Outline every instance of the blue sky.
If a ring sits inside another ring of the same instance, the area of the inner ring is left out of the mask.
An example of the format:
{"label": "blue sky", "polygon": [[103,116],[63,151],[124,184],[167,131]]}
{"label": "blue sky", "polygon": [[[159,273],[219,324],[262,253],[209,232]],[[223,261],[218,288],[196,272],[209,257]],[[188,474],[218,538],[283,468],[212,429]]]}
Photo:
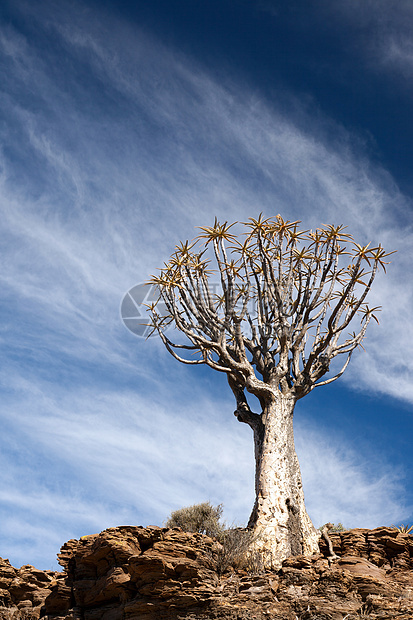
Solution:
{"label": "blue sky", "polygon": [[161,524],[173,509],[200,501],[224,503],[227,522],[245,524],[253,501],[253,449],[250,428],[235,421],[233,398],[221,374],[181,365],[170,357],[156,337],[145,341],[126,330],[119,315],[123,295],[163,265],[179,240],[194,238],[196,226],[213,224],[214,218],[243,221],[260,213],[302,220],[305,228],[331,223],[347,225],[357,241],[396,250],[386,274],[378,276],[370,298],[372,305],[381,305],[380,326],[371,325],[364,345],[340,381],[315,391],[297,404],[295,429],[308,510],[316,526],[329,521],[364,527],[413,521],[413,493],[411,453],[413,387],[412,320],[413,184],[411,174],[413,150],[413,7],[410,1],[295,1],[245,0],[98,2],[5,0],[0,11],[0,103],[1,315],[0,554],[17,566],[30,563],[40,568],[56,568],[55,554],[66,540],[121,524]]}

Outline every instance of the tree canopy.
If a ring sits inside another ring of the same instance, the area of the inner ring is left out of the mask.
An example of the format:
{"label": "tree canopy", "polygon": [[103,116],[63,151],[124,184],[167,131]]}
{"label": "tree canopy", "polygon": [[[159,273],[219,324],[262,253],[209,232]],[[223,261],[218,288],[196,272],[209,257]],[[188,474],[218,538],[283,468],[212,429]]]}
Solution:
{"label": "tree canopy", "polygon": [[[215,221],[212,227],[200,227],[201,233],[191,242],[180,243],[158,274],[151,277],[150,282],[158,287],[159,297],[150,307],[153,329],[157,331],[169,352],[184,364],[205,364],[218,371],[226,372],[234,392],[246,388],[260,398],[269,396],[277,391],[293,393],[297,400],[316,387],[332,382],[343,374],[355,348],[361,345],[371,318],[377,321],[378,307],[370,308],[366,299],[379,267],[385,270],[387,254],[382,246],[358,245],[343,226],[323,225],[315,230],[301,230],[299,221],[284,220],[280,215],[265,219],[262,214],[241,224],[243,230],[236,236],[234,223]],[[166,332],[171,324],[186,337],[172,341]],[[343,363],[324,379],[334,359],[341,357]]]}

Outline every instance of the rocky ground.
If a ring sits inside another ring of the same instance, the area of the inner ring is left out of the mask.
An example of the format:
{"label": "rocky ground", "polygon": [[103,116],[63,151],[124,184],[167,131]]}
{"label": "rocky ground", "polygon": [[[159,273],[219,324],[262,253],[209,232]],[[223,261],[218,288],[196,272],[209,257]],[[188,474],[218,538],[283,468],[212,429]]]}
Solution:
{"label": "rocky ground", "polygon": [[341,557],[329,563],[327,545],[320,540],[320,554],[309,557],[297,556],[286,560],[280,570],[258,574],[228,567],[217,542],[202,535],[185,533],[178,529],[125,526],[106,530],[98,534],[67,542],[58,556],[63,572],[42,571],[26,565],[17,570],[6,560],[0,560],[0,618],[8,619],[83,620],[330,620],[386,619],[413,620],[413,537],[391,528],[359,529],[330,534],[335,553]]}

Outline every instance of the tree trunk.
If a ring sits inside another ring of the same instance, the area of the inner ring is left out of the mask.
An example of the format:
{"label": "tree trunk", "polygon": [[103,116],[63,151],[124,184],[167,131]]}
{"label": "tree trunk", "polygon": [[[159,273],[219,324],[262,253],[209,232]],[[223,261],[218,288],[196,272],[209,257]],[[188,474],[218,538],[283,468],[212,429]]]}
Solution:
{"label": "tree trunk", "polygon": [[278,568],[283,560],[289,556],[302,554],[309,555],[319,551],[318,544],[319,537],[305,509],[300,468],[294,444],[293,427],[293,415],[295,399],[290,396],[280,394],[276,402],[269,403],[264,409],[260,424],[253,425],[255,446],[256,471],[255,482],[256,498],[248,526],[253,529],[255,536],[254,548],[263,552],[265,567]]}

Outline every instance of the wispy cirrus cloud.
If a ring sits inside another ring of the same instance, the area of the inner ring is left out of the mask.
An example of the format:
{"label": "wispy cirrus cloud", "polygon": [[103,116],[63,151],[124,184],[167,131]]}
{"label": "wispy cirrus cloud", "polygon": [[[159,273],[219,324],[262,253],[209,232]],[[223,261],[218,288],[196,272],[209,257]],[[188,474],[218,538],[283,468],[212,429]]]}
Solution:
{"label": "wispy cirrus cloud", "polygon": [[376,527],[402,521],[411,513],[412,507],[404,498],[404,476],[403,471],[380,459],[372,447],[366,441],[363,456],[352,447],[349,442],[331,429],[327,433],[302,421],[296,429],[296,442],[302,470],[307,509],[314,523],[318,526],[328,522],[341,523],[346,527]]}
{"label": "wispy cirrus cloud", "polygon": [[400,78],[399,85],[402,89],[410,89],[409,83],[403,79],[411,75],[413,64],[413,40],[412,36],[413,16],[413,6],[409,0],[392,1],[382,0],[367,0],[361,3],[356,0],[333,3],[323,2],[326,19],[332,20],[333,27],[337,27],[338,22],[345,27],[352,46],[359,58],[372,73],[387,73],[391,79]]}
{"label": "wispy cirrus cloud", "polygon": [[[33,545],[32,556],[38,566],[50,567],[52,543],[55,554],[64,540],[120,524],[139,524],[162,523],[172,509],[206,500],[225,504],[225,517],[229,523],[245,524],[253,504],[253,443],[249,427],[236,422],[231,413],[232,399],[211,398],[187,376],[181,383],[179,392],[173,392],[160,379],[157,392],[150,398],[133,391],[83,389],[77,393],[61,388],[50,391],[49,386],[38,381],[20,386],[20,396],[3,416],[3,426],[8,444],[1,457],[6,474],[0,484],[0,500],[3,508],[2,547],[15,563],[27,561],[27,549],[20,539]],[[363,457],[356,453],[345,438],[323,431],[309,422],[296,424],[297,446],[302,468],[308,510],[316,526],[331,520],[350,526],[375,526],[403,519],[409,509],[400,498],[402,487],[401,473],[385,460],[371,464],[374,449]],[[52,533],[42,554],[35,539],[46,529]],[[33,403],[30,411],[26,406],[29,397]],[[24,458],[12,454],[17,450]]]}

